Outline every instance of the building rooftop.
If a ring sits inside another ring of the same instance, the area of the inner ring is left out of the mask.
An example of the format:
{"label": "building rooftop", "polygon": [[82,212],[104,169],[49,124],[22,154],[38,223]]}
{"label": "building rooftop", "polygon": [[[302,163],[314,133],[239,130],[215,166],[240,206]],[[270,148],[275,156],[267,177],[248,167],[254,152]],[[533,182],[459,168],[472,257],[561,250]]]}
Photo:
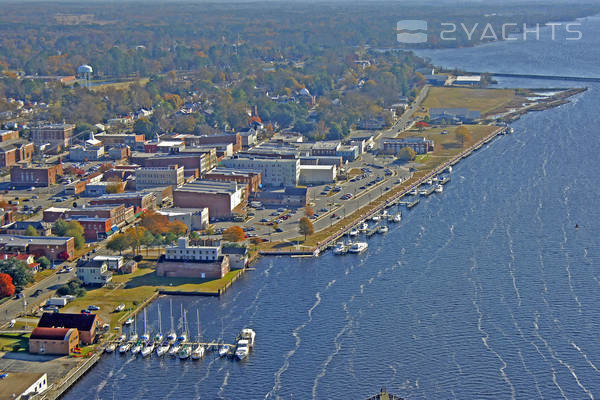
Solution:
{"label": "building rooftop", "polygon": [[36,382],[46,375],[46,373],[13,372],[8,372],[4,378],[0,379],[0,400],[12,400],[19,397],[21,395]]}
{"label": "building rooftop", "polygon": [[35,327],[30,336],[30,339],[36,339],[59,340],[64,340],[71,328],[65,328],[59,327],[61,328],[43,327]]}
{"label": "building rooftop", "polygon": [[240,176],[247,177],[253,174],[260,174],[260,171],[256,170],[239,169],[222,167],[217,167],[207,173],[206,175],[209,176],[212,174],[226,175],[231,176]]}
{"label": "building rooftop", "polygon": [[160,214],[167,216],[177,216],[186,214],[190,213],[194,214],[203,212],[207,208],[166,208],[168,209],[163,209],[156,211]]}
{"label": "building rooftop", "polygon": [[14,247],[18,246],[21,247],[25,247],[30,244],[39,245],[58,245],[66,243],[69,240],[73,238],[69,237],[35,236],[9,235],[0,235],[0,244],[2,244]]}
{"label": "building rooftop", "polygon": [[239,188],[236,182],[227,182],[208,180],[198,180],[185,184],[175,190],[181,192],[211,193],[224,193],[231,194],[237,192]]}
{"label": "building rooftop", "polygon": [[37,327],[51,327],[74,328],[80,331],[88,331],[92,329],[96,320],[96,315],[94,314],[57,313],[50,313],[44,312],[38,323]]}

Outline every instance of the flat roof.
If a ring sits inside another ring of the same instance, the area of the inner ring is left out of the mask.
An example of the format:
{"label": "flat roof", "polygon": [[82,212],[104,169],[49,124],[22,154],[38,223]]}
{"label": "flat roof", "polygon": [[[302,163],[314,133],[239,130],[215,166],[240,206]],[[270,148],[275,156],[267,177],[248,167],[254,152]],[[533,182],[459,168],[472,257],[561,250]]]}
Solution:
{"label": "flat roof", "polygon": [[[2,379],[0,379],[0,400],[6,400],[13,399],[21,395],[36,382],[46,375],[46,373],[13,372],[8,372],[6,376]],[[14,393],[15,397],[12,397]]]}
{"label": "flat roof", "polygon": [[236,182],[227,182],[208,180],[196,180],[196,181],[189,183],[183,185],[175,190],[179,192],[186,192],[209,193],[227,193],[229,194],[234,193],[241,189],[241,186],[238,186]]}
{"label": "flat roof", "polygon": [[221,167],[217,167],[210,171],[206,175],[208,176],[212,174],[216,174],[234,176],[248,176],[252,174],[260,174],[261,172],[257,170],[241,169]]}
{"label": "flat roof", "polygon": [[52,207],[50,207],[42,211],[47,212],[60,212],[62,213],[67,212],[71,210],[70,208]]}
{"label": "flat roof", "polygon": [[43,245],[51,245],[62,244],[66,242],[70,239],[72,239],[72,237],[33,236],[11,235],[0,235],[0,244],[4,244],[14,246],[26,246],[30,244]]}
{"label": "flat roof", "polygon": [[330,170],[335,168],[335,165],[300,165],[300,169],[303,170]]}

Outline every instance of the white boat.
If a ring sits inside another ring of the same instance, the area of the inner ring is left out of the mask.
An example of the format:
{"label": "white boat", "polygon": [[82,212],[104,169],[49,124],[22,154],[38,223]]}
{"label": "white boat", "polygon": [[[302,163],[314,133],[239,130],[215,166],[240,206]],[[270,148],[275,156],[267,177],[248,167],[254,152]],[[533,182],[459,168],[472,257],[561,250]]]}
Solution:
{"label": "white boat", "polygon": [[116,349],[116,344],[112,343],[106,347],[104,351],[107,353],[113,353]]}
{"label": "white boat", "polygon": [[203,357],[205,353],[205,349],[203,345],[199,345],[192,351],[191,356],[191,358],[194,360],[198,360],[202,358]]}
{"label": "white boat", "polygon": [[368,224],[365,222],[363,222],[360,227],[359,230],[362,232],[367,232],[368,230]]}
{"label": "white boat", "polygon": [[342,242],[337,242],[336,245],[333,250],[334,254],[339,255],[345,254],[347,252],[347,248],[345,244]]}
{"label": "white boat", "polygon": [[141,340],[146,342],[149,341],[150,337],[148,333],[147,332],[147,323],[146,312],[146,308],[144,308],[144,333],[140,336]]}
{"label": "white boat", "polygon": [[122,303],[120,304],[116,307],[114,311],[116,312],[120,312],[124,310],[125,308],[125,304]]}
{"label": "white boat", "polygon": [[248,341],[248,345],[251,349],[254,346],[256,334],[255,331],[249,328],[245,328],[240,332],[239,337],[241,339],[246,340]]}
{"label": "white boat", "polygon": [[381,234],[387,233],[389,229],[388,229],[387,225],[382,225],[384,226],[380,226],[377,232]]}
{"label": "white boat", "polygon": [[387,210],[383,210],[382,214],[381,215],[382,217],[386,217],[388,214]]}
{"label": "white boat", "polygon": [[441,179],[437,176],[436,176],[432,179],[433,182],[437,182]]}
{"label": "white boat", "polygon": [[126,335],[122,334],[122,336],[121,334],[117,340],[120,342],[124,342],[126,339]]}
{"label": "white boat", "polygon": [[119,347],[119,353],[124,354],[128,352],[131,348],[132,344],[128,342],[127,342],[123,344]]}
{"label": "white boat", "polygon": [[159,332],[155,335],[154,340],[156,342],[162,342],[163,338],[163,335]]}
{"label": "white boat", "polygon": [[177,342],[172,345],[171,346],[168,352],[168,355],[171,356],[176,356],[181,348],[181,346],[179,342]]}
{"label": "white boat", "polygon": [[375,222],[381,221],[379,220],[381,219],[379,215],[375,215],[370,219]]}
{"label": "white boat", "polygon": [[393,218],[393,222],[397,223],[401,222],[402,218],[402,214],[401,213],[397,213]]}
{"label": "white boat", "polygon": [[146,357],[150,356],[155,349],[155,347],[154,342],[148,342],[143,348],[141,351],[141,355],[144,357]]}
{"label": "white boat", "polygon": [[358,236],[359,232],[358,229],[355,228],[353,229],[349,232],[349,235],[353,237]]}
{"label": "white boat", "polygon": [[224,357],[228,355],[230,351],[230,346],[225,344],[219,348],[219,357]]}
{"label": "white boat", "polygon": [[125,325],[131,325],[134,321],[134,319],[133,318],[129,318],[125,321]]}
{"label": "white boat", "polygon": [[238,341],[235,353],[235,357],[240,361],[244,359],[248,356],[249,352],[248,340],[243,339]]}
{"label": "white boat", "polygon": [[143,345],[141,342],[137,342],[131,349],[132,354],[135,354],[133,355],[140,353],[143,347]]}
{"label": "white boat", "polygon": [[439,184],[435,187],[435,192],[438,193],[442,193],[443,191],[443,185]]}
{"label": "white boat", "polygon": [[432,179],[430,179],[427,181],[427,185],[432,185],[433,183]]}
{"label": "white boat", "polygon": [[447,168],[448,172],[452,172],[453,168],[452,170],[452,166],[450,166]]}
{"label": "white boat", "polygon": [[410,194],[414,196],[416,196],[420,193],[419,192],[418,188],[415,188]]}
{"label": "white boat", "polygon": [[129,341],[134,342],[136,342],[138,339],[138,334],[136,333],[134,333],[130,336]]}
{"label": "white boat", "polygon": [[164,341],[156,348],[156,352],[159,357],[164,355],[169,351],[170,345],[168,341]]}
{"label": "white boat", "polygon": [[157,343],[161,343],[163,339],[162,330],[162,319],[160,309],[160,303],[157,308],[158,308],[158,315],[159,329],[154,338],[154,342]]}
{"label": "white boat", "polygon": [[170,318],[171,326],[170,331],[166,337],[167,340],[171,345],[175,343],[177,339],[177,335],[174,328],[174,323],[172,307],[172,300],[170,300]]}
{"label": "white boat", "polygon": [[184,360],[189,358],[191,354],[191,345],[185,344],[187,345],[183,345],[178,353],[178,358]]}
{"label": "white boat", "polygon": [[364,242],[356,242],[352,244],[349,250],[350,253],[359,254],[365,251],[368,247],[368,243]]}

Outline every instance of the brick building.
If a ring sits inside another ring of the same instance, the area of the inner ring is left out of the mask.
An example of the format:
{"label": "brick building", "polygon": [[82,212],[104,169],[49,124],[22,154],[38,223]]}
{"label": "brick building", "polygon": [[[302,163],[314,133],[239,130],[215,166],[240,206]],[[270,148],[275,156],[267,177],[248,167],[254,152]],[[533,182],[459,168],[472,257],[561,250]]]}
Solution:
{"label": "brick building", "polygon": [[198,180],[180,187],[173,191],[173,203],[175,207],[186,208],[208,208],[210,217],[213,218],[228,218],[232,217],[234,209],[243,202],[244,194],[244,190],[235,182],[223,182],[203,180]]}
{"label": "brick building", "polygon": [[63,149],[67,147],[71,144],[71,137],[75,128],[75,124],[51,124],[32,128],[31,129],[31,139],[34,144],[39,147],[48,144],[54,148]]}
{"label": "brick building", "polygon": [[136,184],[136,190],[164,186],[181,186],[184,182],[184,167],[176,164],[165,167],[145,167],[135,170]]}
{"label": "brick building", "polygon": [[0,130],[0,142],[5,142],[19,139],[19,132],[15,130]]}
{"label": "brick building", "polygon": [[102,323],[100,319],[97,315],[93,314],[55,313],[50,313],[44,312],[37,325],[38,328],[61,328],[76,329],[78,332],[80,342],[86,345],[93,344],[96,337],[96,330]]}
{"label": "brick building", "polygon": [[157,276],[177,277],[209,279],[218,279],[222,278],[230,271],[229,258],[221,253],[221,245],[209,246],[190,245],[187,238],[179,238],[177,246],[167,246],[165,250],[166,254],[160,257],[156,267],[156,272]]}
{"label": "brick building", "polygon": [[69,328],[36,327],[32,332],[29,341],[29,353],[40,354],[69,355],[79,344],[79,335],[77,329]]}
{"label": "brick building", "polygon": [[10,173],[11,181],[11,185],[19,187],[26,187],[30,186],[41,187],[46,187],[55,184],[57,180],[57,176],[63,174],[62,164],[56,164],[58,165],[44,166],[30,166],[32,167],[15,166],[11,167]]}
{"label": "brick building", "polygon": [[31,162],[34,151],[34,147],[33,143],[26,142],[22,140],[13,140],[11,141],[4,141],[0,143],[0,167],[9,167],[21,162],[26,163]]}
{"label": "brick building", "polygon": [[111,219],[113,225],[119,226],[134,220],[134,206],[126,206],[123,204],[116,204],[114,205],[93,205],[80,208],[66,208],[52,207],[43,211],[43,221],[48,222],[54,222],[60,219],[69,220],[83,217],[92,218],[100,218]]}
{"label": "brick building", "polygon": [[217,145],[232,144],[232,149],[234,153],[241,151],[242,147],[242,139],[239,133],[233,133],[229,134],[225,133],[223,134],[207,135],[197,136],[189,135],[185,136],[184,140],[187,147],[201,146],[206,145]]}
{"label": "brick building", "polygon": [[398,139],[395,138],[385,139],[382,144],[382,149],[383,153],[388,154],[397,154],[401,150],[406,147],[408,147],[414,150],[416,154],[425,154],[429,152],[434,150],[434,141],[427,139],[424,137],[410,137],[406,138]]}
{"label": "brick building", "polygon": [[0,251],[7,253],[11,253],[15,252],[32,254],[37,257],[44,256],[52,260],[65,260],[70,259],[74,256],[75,250],[74,239],[71,237],[43,237],[15,235],[0,235]]}
{"label": "brick building", "polygon": [[93,241],[105,239],[119,229],[113,229],[113,221],[109,218],[78,217],[76,217],[69,219],[79,222],[83,228],[84,232],[84,236],[87,241]]}
{"label": "brick building", "polygon": [[134,206],[136,214],[143,209],[152,209],[155,207],[156,201],[154,194],[150,193],[120,193],[118,194],[107,194],[94,199],[90,200],[90,205],[111,205],[122,204],[128,207]]}
{"label": "brick building", "polygon": [[261,172],[257,170],[256,171],[250,170],[245,170],[230,168],[218,167],[204,175],[204,178],[208,180],[221,181],[233,181],[243,185],[247,185],[249,194],[259,191],[261,186]]}

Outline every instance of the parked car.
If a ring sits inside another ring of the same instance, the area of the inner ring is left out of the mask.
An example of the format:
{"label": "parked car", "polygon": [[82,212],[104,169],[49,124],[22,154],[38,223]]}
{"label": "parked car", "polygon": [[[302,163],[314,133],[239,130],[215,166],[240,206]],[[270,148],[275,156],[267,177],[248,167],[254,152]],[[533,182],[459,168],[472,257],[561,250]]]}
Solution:
{"label": "parked car", "polygon": [[361,186],[360,189],[360,190],[364,190],[367,188],[365,186]]}
{"label": "parked car", "polygon": [[319,211],[324,213],[328,211],[328,209],[326,208],[321,208]]}
{"label": "parked car", "polygon": [[83,309],[81,310],[81,314],[86,314],[88,315],[92,313],[88,310],[84,309]]}
{"label": "parked car", "polygon": [[268,219],[264,218],[263,218],[259,221],[263,223],[269,222],[268,221]]}
{"label": "parked car", "polygon": [[37,289],[33,294],[32,296],[38,296],[42,293],[44,292],[40,289]]}
{"label": "parked car", "polygon": [[283,232],[283,229],[279,227],[278,227],[274,230],[277,232]]}
{"label": "parked car", "polygon": [[91,310],[96,311],[100,310],[100,307],[95,305],[90,305],[89,307],[88,305],[88,310]]}

